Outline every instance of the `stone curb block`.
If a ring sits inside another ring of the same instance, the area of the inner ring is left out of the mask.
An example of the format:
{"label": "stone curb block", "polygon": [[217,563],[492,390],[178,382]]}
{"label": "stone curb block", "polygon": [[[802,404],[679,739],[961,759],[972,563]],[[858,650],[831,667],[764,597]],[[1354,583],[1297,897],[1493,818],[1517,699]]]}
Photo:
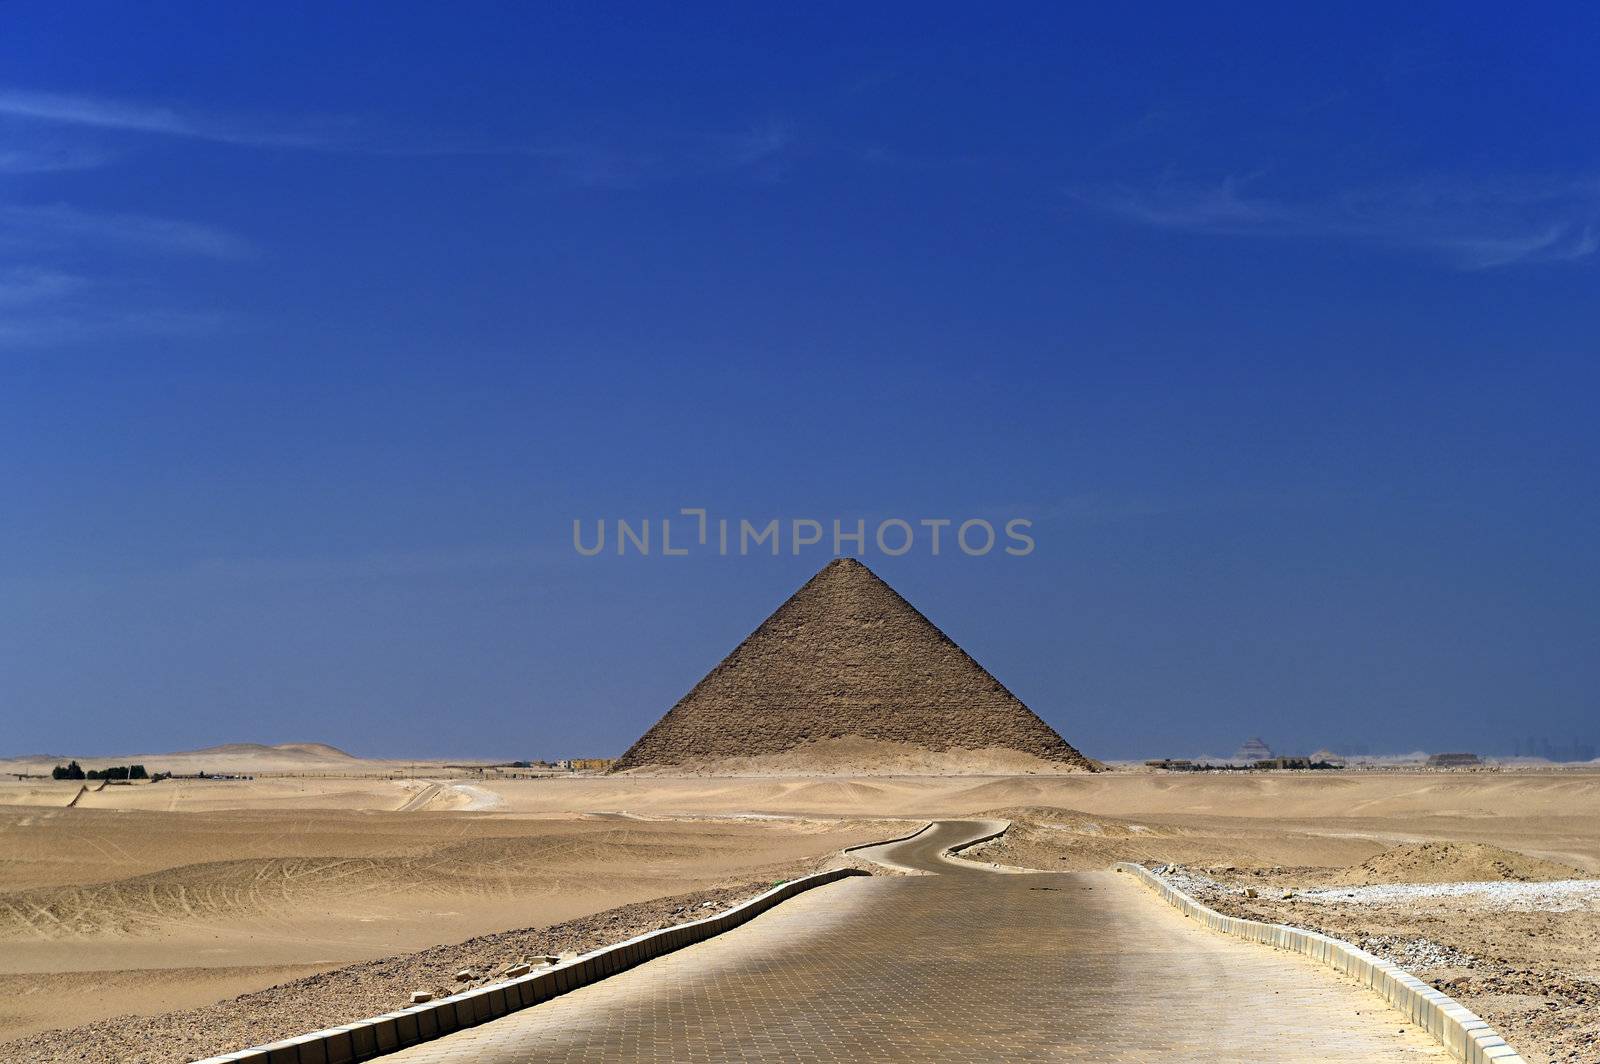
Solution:
{"label": "stone curb block", "polygon": [[943,851],[940,856],[948,859],[954,858],[960,853],[1004,835],[1011,826],[1011,822],[1007,821],[992,822],[1000,825],[997,829],[981,836],[958,844]]}
{"label": "stone curb block", "polygon": [[361,1021],[246,1050],[206,1058],[196,1064],[346,1064],[366,1060],[504,1016],[737,927],[789,898],[816,887],[869,873],[851,867],[818,873],[783,883],[728,911],[649,933],[596,950],[570,961],[513,979]]}
{"label": "stone curb block", "polygon": [[1306,955],[1352,977],[1378,993],[1465,1064],[1524,1064],[1523,1058],[1496,1033],[1490,1025],[1458,1002],[1397,966],[1341,940],[1323,934],[1282,925],[1225,916],[1199,902],[1141,865],[1120,863],[1115,866],[1118,871],[1132,874],[1159,896],[1192,919],[1213,930]]}
{"label": "stone curb block", "polygon": [[890,839],[859,844],[843,848],[840,853],[848,853],[858,850],[881,846],[891,845],[911,840],[934,826],[935,821],[928,821],[918,828],[905,835]]}

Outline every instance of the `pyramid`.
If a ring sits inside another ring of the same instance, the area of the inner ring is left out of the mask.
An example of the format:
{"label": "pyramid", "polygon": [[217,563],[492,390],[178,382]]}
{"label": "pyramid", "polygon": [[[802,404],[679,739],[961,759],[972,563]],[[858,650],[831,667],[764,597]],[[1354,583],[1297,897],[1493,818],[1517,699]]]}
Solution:
{"label": "pyramid", "polygon": [[1253,737],[1246,740],[1235,754],[1233,759],[1250,761],[1271,759],[1274,755],[1271,749],[1258,737]]}
{"label": "pyramid", "polygon": [[917,764],[944,771],[1000,764],[1000,771],[1069,771],[1098,769],[864,564],[848,557],[830,562],[797,591],[622,755],[613,770],[664,769],[706,770],[719,764],[801,766],[821,772],[871,770],[873,766]]}

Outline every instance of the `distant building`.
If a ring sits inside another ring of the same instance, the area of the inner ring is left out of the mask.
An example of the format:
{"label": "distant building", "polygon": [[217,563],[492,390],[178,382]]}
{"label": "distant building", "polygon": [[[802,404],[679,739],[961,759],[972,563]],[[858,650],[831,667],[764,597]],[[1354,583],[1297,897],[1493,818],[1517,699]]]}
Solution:
{"label": "distant building", "polygon": [[569,758],[559,760],[554,763],[554,767],[562,771],[585,772],[602,772],[608,769],[617,759],[605,758]]}
{"label": "distant building", "polygon": [[1344,767],[1347,763],[1346,759],[1330,750],[1323,748],[1312,754],[1310,759],[1314,762],[1320,762],[1336,767]]}
{"label": "distant building", "polygon": [[1270,759],[1274,757],[1272,750],[1258,737],[1252,737],[1245,741],[1234,756],[1236,760],[1254,761]]}
{"label": "distant building", "polygon": [[1427,760],[1427,766],[1437,768],[1460,768],[1481,766],[1483,762],[1477,754],[1468,752],[1457,753],[1438,753],[1430,755]]}
{"label": "distant building", "polygon": [[1253,761],[1251,769],[1264,770],[1322,770],[1339,769],[1345,767],[1343,761],[1333,762],[1316,758],[1296,757],[1275,757]]}

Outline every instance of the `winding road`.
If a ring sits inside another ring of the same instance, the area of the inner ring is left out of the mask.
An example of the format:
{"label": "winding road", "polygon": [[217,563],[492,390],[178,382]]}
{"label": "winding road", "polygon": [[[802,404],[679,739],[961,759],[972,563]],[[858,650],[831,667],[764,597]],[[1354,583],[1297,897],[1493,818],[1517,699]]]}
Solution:
{"label": "winding road", "polygon": [[1110,872],[1009,875],[943,857],[944,850],[993,831],[990,822],[952,821],[938,823],[911,839],[855,852],[916,874],[847,879],[806,892],[737,929],[519,1013],[383,1058],[401,1064],[653,1061],[1141,1061],[1447,1061],[1443,1049],[1372,993],[1303,958],[1200,929],[1127,877]]}

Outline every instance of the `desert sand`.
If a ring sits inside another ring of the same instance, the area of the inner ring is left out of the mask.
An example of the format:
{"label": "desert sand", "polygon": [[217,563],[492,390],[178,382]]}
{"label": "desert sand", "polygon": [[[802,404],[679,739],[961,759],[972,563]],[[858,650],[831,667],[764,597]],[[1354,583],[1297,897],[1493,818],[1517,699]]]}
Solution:
{"label": "desert sand", "polygon": [[108,787],[66,808],[76,784],[0,783],[0,1042],[65,1023],[197,1005],[334,967],[494,932],[551,924],[643,900],[790,874],[796,865],[884,835],[884,825],[843,818],[644,820],[574,809],[558,815],[497,810],[499,796],[477,783],[274,779],[250,781],[166,781],[151,785]]}
{"label": "desert sand", "polygon": [[[926,818],[982,814],[1014,819],[1013,834],[981,858],[1037,867],[1103,868],[1120,859],[1252,870],[1306,869],[1306,882],[1376,881],[1384,872],[1358,870],[1400,846],[1439,841],[1480,844],[1580,876],[1600,875],[1600,773],[1560,772],[1164,774],[1116,771],[1068,775],[807,777],[790,775],[727,777],[570,776],[525,780],[454,778],[385,779],[380,772],[235,780],[173,780],[84,791],[82,785],[38,780],[0,781],[0,1041],[116,1016],[195,1008],[320,972],[482,936],[561,924],[650,899],[769,881],[827,860],[844,846],[893,835]],[[1508,1028],[1538,1034],[1520,1015],[1532,1005],[1500,983],[1494,993],[1460,996]],[[1499,942],[1494,956],[1529,969],[1559,959],[1528,935]],[[1396,932],[1392,914],[1367,908],[1337,926],[1349,937]],[[1572,956],[1559,974],[1580,1001],[1600,977]],[[1444,907],[1437,926],[1405,934],[1443,943],[1462,911]]]}
{"label": "desert sand", "polygon": [[[23,755],[0,759],[0,777],[22,774],[49,774],[52,768],[76,759],[85,770],[120,765],[143,764],[149,773],[164,772],[190,776],[202,773],[213,775],[372,776],[405,776],[419,772],[436,774],[449,768],[443,760],[376,759],[359,757],[325,743],[287,743],[272,745],[253,743],[232,743],[199,749],[164,753],[64,754]],[[482,763],[469,760],[454,763],[458,768]]]}

